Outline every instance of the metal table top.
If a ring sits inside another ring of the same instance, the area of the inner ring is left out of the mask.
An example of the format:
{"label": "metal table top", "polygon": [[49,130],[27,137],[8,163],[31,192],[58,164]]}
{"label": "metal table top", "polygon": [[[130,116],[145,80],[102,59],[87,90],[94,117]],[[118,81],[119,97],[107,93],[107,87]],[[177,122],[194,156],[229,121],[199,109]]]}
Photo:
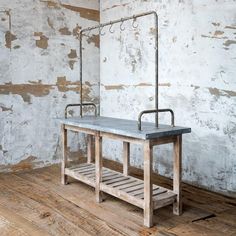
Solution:
{"label": "metal table top", "polygon": [[156,128],[154,123],[146,122],[142,122],[142,129],[140,132],[138,129],[137,121],[133,120],[122,119],[114,118],[99,116],[98,117],[92,116],[86,116],[82,117],[77,117],[64,119],[59,119],[62,124],[74,126],[76,127],[89,129],[114,134],[121,135],[134,138],[143,139],[145,140],[174,135],[178,135],[191,132],[191,128],[175,126],[174,128],[169,125],[164,125],[160,124],[158,128]]}

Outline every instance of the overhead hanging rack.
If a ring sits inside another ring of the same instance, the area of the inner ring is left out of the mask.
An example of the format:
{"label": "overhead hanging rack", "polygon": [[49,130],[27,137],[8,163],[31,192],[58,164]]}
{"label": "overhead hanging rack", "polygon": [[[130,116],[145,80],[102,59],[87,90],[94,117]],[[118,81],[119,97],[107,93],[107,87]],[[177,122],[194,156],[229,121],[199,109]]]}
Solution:
{"label": "overhead hanging rack", "polygon": [[[138,25],[136,21],[139,18],[144,17],[149,15],[153,15],[154,16],[155,24],[155,109],[141,111],[138,117],[138,129],[141,130],[142,128],[141,124],[142,118],[143,115],[146,114],[155,113],[155,124],[158,129],[159,123],[159,113],[164,112],[169,112],[171,115],[171,124],[173,128],[174,126],[174,114],[173,110],[169,109],[159,109],[158,100],[158,51],[158,16],[156,12],[154,11],[144,13],[135,15],[128,17],[123,18],[105,23],[99,24],[95,26],[86,28],[81,30],[79,34],[80,46],[80,52],[79,50],[80,58],[80,103],[78,104],[68,104],[65,109],[65,116],[67,119],[67,111],[69,107],[76,106],[80,106],[80,116],[83,117],[83,107],[86,106],[93,106],[95,110],[95,116],[97,116],[97,108],[96,104],[91,102],[87,102],[83,103],[83,66],[82,68],[83,58],[82,51],[83,47],[82,46],[83,36],[85,36],[85,32],[91,33],[90,32],[90,31],[95,29],[99,29],[99,34],[103,36],[106,32],[103,32],[104,27],[109,26],[110,26],[109,30],[107,30],[111,33],[115,32],[112,28],[114,24],[116,24],[120,23],[120,30],[123,31],[125,30],[124,23],[126,21],[133,20],[132,27],[137,29]],[[100,111],[99,114],[100,116]]]}

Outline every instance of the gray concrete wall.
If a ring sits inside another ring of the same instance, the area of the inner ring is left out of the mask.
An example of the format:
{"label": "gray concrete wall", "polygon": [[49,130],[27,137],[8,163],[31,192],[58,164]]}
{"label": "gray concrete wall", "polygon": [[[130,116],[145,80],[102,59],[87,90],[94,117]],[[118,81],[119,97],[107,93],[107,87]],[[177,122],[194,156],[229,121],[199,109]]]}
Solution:
{"label": "gray concrete wall", "polygon": [[[183,1],[139,0],[134,1],[126,0],[115,0],[111,1],[105,0],[100,3],[101,22],[104,22],[152,10],[156,11],[159,16],[159,51],[160,55],[159,64],[160,108],[171,108],[175,111],[177,125],[192,127],[192,133],[183,137],[183,178],[186,182],[212,190],[233,196],[236,196],[236,117],[235,113],[236,99],[236,0]],[[147,17],[137,21],[139,28],[133,30],[130,23],[125,23],[126,30],[120,33],[119,26],[113,26],[114,34],[107,33],[101,39],[101,109],[102,115],[132,119],[136,119],[140,110],[154,108],[154,41],[153,37],[154,27],[153,17]],[[154,150],[154,169],[162,175],[172,177],[172,157],[171,146],[167,145]],[[112,159],[121,161],[121,143],[106,141],[104,148],[104,155]],[[141,168],[143,164],[142,153],[142,148],[138,146],[132,146],[132,164]],[[169,115],[162,115],[160,119],[162,123],[170,123]],[[153,121],[153,117],[146,116],[146,120]],[[110,28],[105,28],[103,32],[108,32]]]}
{"label": "gray concrete wall", "polygon": [[[87,27],[99,23],[99,4],[97,0],[82,1],[70,0],[59,1],[55,0],[24,0],[20,1],[14,0],[8,1],[0,0],[0,11],[8,11],[0,13],[0,171],[13,171],[29,169],[51,164],[59,161],[60,151],[59,140],[60,126],[54,118],[64,116],[64,108],[66,104],[79,102],[79,51],[78,30],[82,27]],[[97,101],[98,92],[97,85],[99,77],[99,36],[95,33],[85,38],[84,45],[85,49],[84,74],[84,95],[87,101]],[[70,151],[73,152],[84,149],[84,143],[77,143],[79,137],[75,134],[70,134]],[[11,26],[9,26],[9,14],[11,18]]]}

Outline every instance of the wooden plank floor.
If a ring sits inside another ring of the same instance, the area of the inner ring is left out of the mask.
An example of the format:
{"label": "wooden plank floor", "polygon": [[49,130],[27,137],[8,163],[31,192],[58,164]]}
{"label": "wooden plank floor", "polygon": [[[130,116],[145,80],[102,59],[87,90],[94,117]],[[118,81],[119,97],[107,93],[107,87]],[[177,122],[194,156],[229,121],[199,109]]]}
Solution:
{"label": "wooden plank floor", "polygon": [[[70,235],[109,235],[157,235],[162,236],[185,235],[212,235],[216,236],[221,235],[236,235],[236,199],[226,197],[203,190],[184,184],[183,198],[184,206],[184,211],[183,215],[178,217],[173,215],[171,206],[160,209],[155,212],[154,220],[155,226],[150,229],[143,227],[143,217],[142,210],[136,207],[107,195],[104,196],[106,200],[100,204],[96,204],[93,188],[73,180],[66,186],[60,185],[60,174],[59,165],[49,167],[21,173],[5,174],[0,174],[0,235],[18,236],[51,235],[61,236]],[[169,188],[171,187],[171,180],[155,175],[153,175],[154,183]],[[121,165],[110,161],[105,161],[105,166],[112,168],[116,170],[121,170]],[[142,171],[132,168],[131,172],[134,177],[142,178]]]}

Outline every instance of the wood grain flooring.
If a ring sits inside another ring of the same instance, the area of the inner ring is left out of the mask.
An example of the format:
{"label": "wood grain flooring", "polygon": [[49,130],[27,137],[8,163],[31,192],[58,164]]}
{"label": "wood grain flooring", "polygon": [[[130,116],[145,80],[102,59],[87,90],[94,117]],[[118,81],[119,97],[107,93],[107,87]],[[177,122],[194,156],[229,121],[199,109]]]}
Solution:
{"label": "wood grain flooring", "polygon": [[[70,184],[63,186],[60,181],[60,169],[58,164],[50,167],[24,172],[20,172],[12,174],[0,174],[0,236],[24,236],[53,235],[57,236],[72,235],[100,235],[104,236],[119,235],[152,235],[163,236],[186,235],[193,236],[197,235],[232,236],[236,235],[236,199],[231,198],[220,195],[185,184],[183,184],[183,214],[180,216],[173,215],[171,206],[156,210],[153,221],[155,226],[149,229],[143,226],[143,213],[141,209],[110,196],[104,195],[105,201],[99,204],[96,203],[95,198],[94,189],[84,184],[74,180],[69,179]],[[153,174],[153,183],[164,187],[171,188],[171,180]],[[122,172],[122,166],[117,163],[105,160],[103,165]],[[131,168],[130,174],[141,179],[143,174],[142,170]]]}

